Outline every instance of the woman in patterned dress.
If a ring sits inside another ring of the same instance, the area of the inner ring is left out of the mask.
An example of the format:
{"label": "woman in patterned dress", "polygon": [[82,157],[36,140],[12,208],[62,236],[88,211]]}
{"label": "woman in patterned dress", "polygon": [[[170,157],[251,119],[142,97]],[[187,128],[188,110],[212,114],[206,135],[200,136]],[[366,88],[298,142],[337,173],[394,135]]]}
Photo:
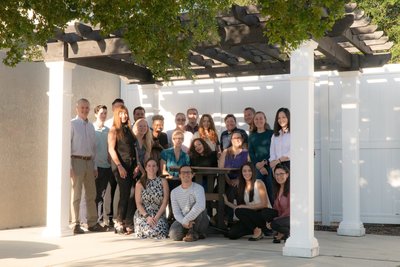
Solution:
{"label": "woman in patterned dress", "polygon": [[145,164],[145,172],[137,183],[135,190],[135,197],[137,208],[137,210],[134,216],[135,232],[138,238],[155,238],[157,239],[166,238],[168,234],[168,223],[165,214],[166,207],[169,199],[169,189],[167,181],[157,176],[158,165],[154,159],[148,159]]}

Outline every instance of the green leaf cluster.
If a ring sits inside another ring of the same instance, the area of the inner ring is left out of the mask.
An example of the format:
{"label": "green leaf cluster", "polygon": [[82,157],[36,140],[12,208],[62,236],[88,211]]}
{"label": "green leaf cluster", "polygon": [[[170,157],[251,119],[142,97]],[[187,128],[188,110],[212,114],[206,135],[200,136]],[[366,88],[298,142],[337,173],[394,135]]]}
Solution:
{"label": "green leaf cluster", "polygon": [[[47,41],[52,38],[58,29],[65,29],[69,21],[81,21],[100,28],[104,36],[111,34],[118,30],[122,31],[125,42],[131,50],[135,63],[149,68],[157,78],[167,79],[172,76],[183,75],[190,77],[188,55],[191,50],[199,44],[206,41],[213,41],[218,40],[216,16],[221,15],[230,8],[233,3],[240,4],[257,4],[261,9],[264,16],[268,17],[266,34],[271,44],[277,44],[284,50],[293,50],[303,41],[311,37],[318,38],[323,36],[325,32],[331,28],[335,20],[344,15],[344,4],[349,1],[343,0],[111,0],[2,0],[0,7],[0,49],[7,50],[7,56],[3,61],[6,65],[13,66],[25,59],[29,60],[38,56],[40,46],[45,46]],[[400,0],[383,0],[385,7],[373,4],[375,0],[362,0],[363,5],[371,10],[370,14],[393,36],[399,36],[399,18],[398,13]],[[384,11],[386,7],[392,9]]]}
{"label": "green leaf cluster", "polygon": [[383,30],[389,38],[389,40],[394,42],[394,45],[391,50],[392,56],[391,62],[400,62],[400,0],[359,0],[358,4],[361,9],[365,10],[367,15],[371,18],[373,23],[379,25],[379,29]]}
{"label": "green leaf cluster", "polygon": [[268,38],[270,43],[279,45],[283,50],[290,51],[297,48],[303,41],[312,38],[319,38],[323,37],[327,30],[332,28],[335,21],[344,15],[344,5],[349,1],[343,0],[259,0],[264,15],[268,17],[266,32],[265,33]]}

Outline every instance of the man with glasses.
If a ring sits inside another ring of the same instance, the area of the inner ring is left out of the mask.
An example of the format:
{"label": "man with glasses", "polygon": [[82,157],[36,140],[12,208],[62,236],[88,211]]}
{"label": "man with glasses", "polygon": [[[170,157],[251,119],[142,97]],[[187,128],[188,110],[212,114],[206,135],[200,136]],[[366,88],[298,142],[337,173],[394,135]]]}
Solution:
{"label": "man with glasses", "polygon": [[172,190],[171,197],[172,208],[175,220],[171,226],[169,233],[170,238],[176,241],[192,242],[205,238],[209,222],[206,210],[206,202],[204,189],[201,185],[192,182],[194,174],[190,166],[181,166],[179,169],[179,177],[181,181],[181,185]]}

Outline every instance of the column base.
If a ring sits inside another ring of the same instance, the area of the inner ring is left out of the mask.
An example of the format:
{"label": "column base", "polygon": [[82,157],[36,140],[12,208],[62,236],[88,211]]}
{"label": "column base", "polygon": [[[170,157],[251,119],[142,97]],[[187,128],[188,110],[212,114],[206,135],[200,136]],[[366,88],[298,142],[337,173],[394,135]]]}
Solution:
{"label": "column base", "polygon": [[72,236],[73,234],[73,229],[71,229],[67,226],[68,227],[58,228],[46,227],[42,233],[42,236],[45,237],[51,238],[54,237],[61,237]]}
{"label": "column base", "polygon": [[339,226],[337,230],[337,234],[343,236],[364,236],[365,234],[365,229],[362,223],[347,223],[342,221],[339,225]]}
{"label": "column base", "polygon": [[300,241],[295,244],[291,244],[291,243],[295,243],[290,240],[293,237],[290,237],[283,248],[283,255],[286,256],[298,257],[311,258],[315,257],[319,255],[319,245],[317,239],[313,238],[312,242],[309,243],[311,244],[300,244]]}

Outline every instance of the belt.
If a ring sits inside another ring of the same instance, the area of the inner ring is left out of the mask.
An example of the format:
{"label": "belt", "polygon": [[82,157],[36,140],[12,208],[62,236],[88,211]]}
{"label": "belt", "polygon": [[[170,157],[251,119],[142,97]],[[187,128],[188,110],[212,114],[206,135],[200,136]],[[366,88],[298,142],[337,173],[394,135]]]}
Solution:
{"label": "belt", "polygon": [[90,160],[93,158],[90,156],[83,156],[75,155],[71,155],[71,158],[79,159],[86,160]]}

